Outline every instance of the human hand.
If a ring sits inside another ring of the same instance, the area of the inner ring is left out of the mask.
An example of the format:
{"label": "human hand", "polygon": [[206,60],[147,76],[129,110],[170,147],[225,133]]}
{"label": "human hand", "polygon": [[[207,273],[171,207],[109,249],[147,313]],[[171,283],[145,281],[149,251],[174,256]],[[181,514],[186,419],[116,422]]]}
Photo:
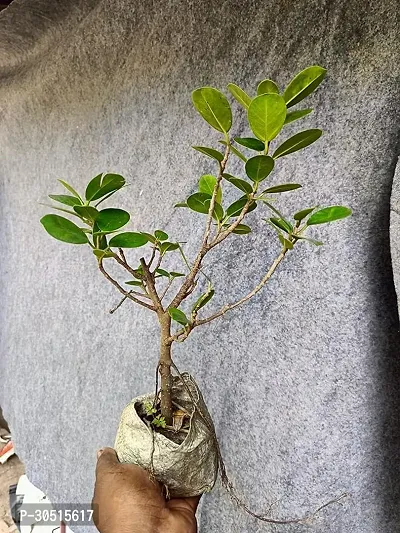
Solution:
{"label": "human hand", "polygon": [[161,485],[155,480],[151,480],[147,471],[136,465],[120,463],[113,448],[105,448],[98,452],[98,456],[94,494],[92,502],[94,510],[94,522],[100,533],[197,533],[197,523],[195,514],[201,496],[187,498],[178,498],[167,501],[163,495]]}

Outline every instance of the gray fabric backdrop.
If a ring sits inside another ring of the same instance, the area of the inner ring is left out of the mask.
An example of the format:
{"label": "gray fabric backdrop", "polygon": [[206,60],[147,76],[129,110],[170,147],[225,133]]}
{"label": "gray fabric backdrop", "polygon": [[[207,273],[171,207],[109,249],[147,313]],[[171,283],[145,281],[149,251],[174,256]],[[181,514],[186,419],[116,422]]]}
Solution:
{"label": "gray fabric backdrop", "polygon": [[[222,89],[232,80],[251,92],[259,80],[270,76],[282,86],[299,70],[314,63],[328,67],[328,79],[310,101],[316,112],[292,130],[321,126],[326,132],[317,144],[282,161],[271,182],[300,181],[305,187],[280,201],[287,214],[304,205],[345,203],[355,209],[353,218],[312,232],[326,243],[321,249],[302,244],[287,259],[266,290],[241,310],[197,332],[174,352],[178,366],[194,373],[212,412],[230,476],[254,510],[262,512],[274,501],[274,516],[297,516],[345,490],[352,494],[341,506],[328,507],[309,529],[323,533],[394,533],[400,531],[400,446],[399,325],[390,253],[389,222],[390,195],[399,146],[399,14],[396,0],[211,1],[17,0],[0,14],[1,278],[1,404],[13,431],[18,452],[26,465],[29,478],[55,502],[91,501],[96,448],[113,443],[121,411],[131,397],[152,390],[157,352],[157,325],[152,315],[127,303],[113,316],[107,310],[120,299],[99,273],[88,249],[55,242],[46,235],[39,223],[47,193],[61,191],[55,178],[65,178],[79,188],[100,171],[122,172],[131,185],[113,201],[133,212],[131,228],[144,231],[161,227],[185,241],[191,257],[202,230],[201,217],[171,207],[195,189],[198,176],[213,169],[212,163],[190,149],[191,144],[212,144],[218,139],[197,115],[190,102],[190,90],[209,83]],[[258,280],[279,250],[272,233],[253,217],[260,230],[248,237],[237,237],[211,257],[210,271],[218,282],[216,297],[210,308],[217,308],[228,293],[233,300],[243,294]],[[200,532],[249,532],[274,531],[237,510],[219,486],[203,498],[199,516]],[[235,134],[245,134],[243,115],[236,110]],[[391,236],[399,281],[398,230]],[[393,202],[393,228],[399,227],[399,205]],[[289,526],[287,532],[304,531],[302,526]]]}

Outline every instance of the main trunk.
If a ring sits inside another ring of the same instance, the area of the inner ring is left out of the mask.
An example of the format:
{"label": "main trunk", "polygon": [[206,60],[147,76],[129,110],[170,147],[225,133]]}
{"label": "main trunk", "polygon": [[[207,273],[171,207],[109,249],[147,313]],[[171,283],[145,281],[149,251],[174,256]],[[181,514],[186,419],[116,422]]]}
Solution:
{"label": "main trunk", "polygon": [[171,319],[168,313],[166,313],[160,318],[161,334],[160,356],[159,365],[159,370],[161,378],[161,415],[165,418],[166,424],[171,426],[173,422],[172,417],[172,399],[171,392],[172,386],[171,363],[171,342],[168,340],[170,336]]}

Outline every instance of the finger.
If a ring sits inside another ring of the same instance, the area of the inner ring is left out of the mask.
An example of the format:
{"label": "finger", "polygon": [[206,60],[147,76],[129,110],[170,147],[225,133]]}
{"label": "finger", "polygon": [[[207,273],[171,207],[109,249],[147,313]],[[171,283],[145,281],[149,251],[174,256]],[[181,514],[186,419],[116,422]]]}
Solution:
{"label": "finger", "polygon": [[167,502],[167,507],[171,509],[182,510],[188,511],[194,515],[196,512],[201,496],[200,494],[199,496],[183,498],[173,498]]}
{"label": "finger", "polygon": [[98,452],[98,456],[96,468],[96,476],[101,475],[102,472],[112,470],[112,468],[120,464],[116,453],[113,448],[106,447]]}

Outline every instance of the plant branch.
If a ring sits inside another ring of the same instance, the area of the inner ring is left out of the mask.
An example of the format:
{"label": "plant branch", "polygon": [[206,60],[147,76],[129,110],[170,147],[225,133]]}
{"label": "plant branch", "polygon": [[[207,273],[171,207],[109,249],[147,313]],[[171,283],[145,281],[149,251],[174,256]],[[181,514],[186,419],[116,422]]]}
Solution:
{"label": "plant branch", "polygon": [[202,260],[210,248],[209,239],[211,231],[212,220],[215,206],[218,189],[222,180],[222,176],[225,170],[229,155],[230,148],[230,144],[227,143],[223,160],[220,163],[220,167],[216,183],[213,192],[207,217],[206,225],[200,249],[189,273],[186,277],[181,287],[176,295],[171,302],[170,307],[178,307],[182,301],[186,298],[201,267]]}
{"label": "plant branch", "polygon": [[154,307],[157,313],[163,313],[164,311],[159,297],[155,286],[153,274],[151,273],[149,268],[144,259],[145,258],[141,258],[140,261],[142,267],[144,278],[146,282],[148,293],[154,305]]}
{"label": "plant branch", "polygon": [[289,250],[287,248],[283,248],[272,264],[269,270],[255,288],[245,296],[233,303],[224,305],[219,311],[208,317],[203,319],[196,319],[172,336],[170,340],[182,342],[186,339],[194,328],[200,325],[208,323],[222,316],[227,312],[241,305],[249,300],[259,292],[265,285],[271,277]]}
{"label": "plant branch", "polygon": [[156,309],[153,305],[147,303],[140,300],[134,296],[129,292],[122,288],[119,283],[115,280],[108,274],[104,268],[102,260],[99,260],[98,265],[99,263],[99,268],[103,275],[120,291],[125,297],[130,299],[136,303],[153,311],[157,310]]}

